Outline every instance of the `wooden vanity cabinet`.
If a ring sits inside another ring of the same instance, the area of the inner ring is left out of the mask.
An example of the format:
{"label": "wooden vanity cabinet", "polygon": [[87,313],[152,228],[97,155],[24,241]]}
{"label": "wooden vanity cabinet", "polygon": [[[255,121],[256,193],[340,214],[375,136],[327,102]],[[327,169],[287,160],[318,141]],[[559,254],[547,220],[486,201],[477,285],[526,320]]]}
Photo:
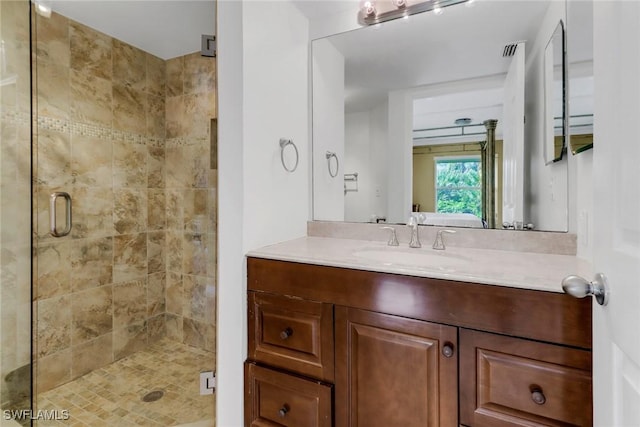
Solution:
{"label": "wooden vanity cabinet", "polygon": [[249,354],[245,371],[245,422],[247,426],[425,427],[592,426],[591,381],[591,301],[574,299],[564,294],[407,276],[254,258],[248,258]]}

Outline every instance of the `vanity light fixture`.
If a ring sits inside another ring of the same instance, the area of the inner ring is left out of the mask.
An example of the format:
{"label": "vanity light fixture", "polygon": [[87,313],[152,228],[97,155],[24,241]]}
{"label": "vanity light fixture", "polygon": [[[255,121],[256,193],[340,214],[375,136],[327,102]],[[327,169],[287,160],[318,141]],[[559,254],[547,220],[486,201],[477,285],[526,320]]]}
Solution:
{"label": "vanity light fixture", "polygon": [[374,25],[386,21],[401,18],[405,18],[413,14],[431,11],[438,15],[442,13],[445,7],[447,7],[462,3],[468,3],[474,0],[378,0],[374,2],[374,0],[364,0],[361,5],[358,15],[358,20],[361,25]]}

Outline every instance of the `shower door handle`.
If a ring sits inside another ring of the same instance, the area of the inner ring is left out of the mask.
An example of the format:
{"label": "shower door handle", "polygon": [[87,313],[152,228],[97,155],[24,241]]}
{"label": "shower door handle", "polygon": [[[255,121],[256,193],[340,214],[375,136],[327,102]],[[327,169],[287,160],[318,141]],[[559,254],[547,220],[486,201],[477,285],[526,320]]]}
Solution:
{"label": "shower door handle", "polygon": [[[70,233],[72,226],[72,203],[71,196],[65,192],[53,192],[50,197],[50,234],[55,237],[64,237]],[[57,226],[57,201],[58,197],[63,197],[65,200],[65,229],[61,231],[58,231]]]}

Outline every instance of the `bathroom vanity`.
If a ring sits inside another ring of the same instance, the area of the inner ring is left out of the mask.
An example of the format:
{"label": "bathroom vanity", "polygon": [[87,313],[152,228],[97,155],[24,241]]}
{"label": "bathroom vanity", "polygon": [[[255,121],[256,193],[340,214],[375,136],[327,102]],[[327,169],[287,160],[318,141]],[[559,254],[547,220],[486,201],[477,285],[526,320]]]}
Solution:
{"label": "bathroom vanity", "polygon": [[[364,261],[359,265],[348,258],[344,265],[305,259],[304,252],[315,245],[329,248],[332,240],[306,238],[297,243],[299,260],[294,262],[272,250],[248,254],[248,359],[245,366],[245,425],[250,426],[421,426],[592,426],[591,337],[591,299],[578,300],[541,285],[526,289],[527,271],[519,281],[507,275],[503,286],[498,278],[490,276],[482,283],[461,279],[450,272],[463,267],[418,270],[391,263]],[[552,263],[530,267],[541,271],[559,268]],[[421,250],[415,254],[447,257]]]}

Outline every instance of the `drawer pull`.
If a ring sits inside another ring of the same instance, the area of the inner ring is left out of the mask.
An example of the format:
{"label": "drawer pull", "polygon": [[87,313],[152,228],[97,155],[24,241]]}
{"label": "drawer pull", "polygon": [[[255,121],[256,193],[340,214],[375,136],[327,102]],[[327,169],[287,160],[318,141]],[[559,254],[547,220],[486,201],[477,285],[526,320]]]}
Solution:
{"label": "drawer pull", "polygon": [[442,353],[445,357],[450,358],[452,357],[454,353],[454,349],[453,344],[449,343],[447,343],[443,346]]}
{"label": "drawer pull", "polygon": [[288,413],[290,409],[288,405],[286,404],[284,404],[280,409],[278,412],[278,415],[281,417],[285,417],[287,413]]}
{"label": "drawer pull", "polygon": [[281,330],[280,337],[283,341],[284,340],[288,338],[292,335],[293,335],[293,331],[291,328],[287,327],[287,328],[282,331]]}
{"label": "drawer pull", "polygon": [[532,386],[531,389],[531,397],[534,403],[541,405],[545,404],[546,400],[546,398],[542,390],[539,386]]}

